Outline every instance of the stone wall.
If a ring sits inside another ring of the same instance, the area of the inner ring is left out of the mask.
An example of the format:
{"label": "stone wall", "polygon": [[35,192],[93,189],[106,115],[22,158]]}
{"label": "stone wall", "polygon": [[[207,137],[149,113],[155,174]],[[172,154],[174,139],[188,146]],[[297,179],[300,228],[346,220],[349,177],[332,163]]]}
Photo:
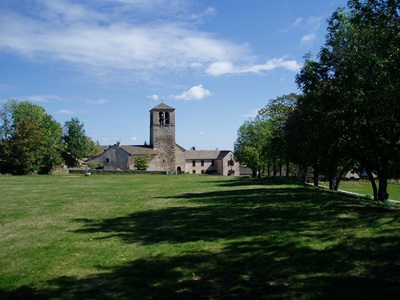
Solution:
{"label": "stone wall", "polygon": [[[130,170],[89,170],[87,171],[91,174],[96,175],[101,175],[120,174],[136,175],[139,174],[161,174],[159,175],[167,174],[167,172],[163,171],[148,171]],[[86,174],[86,170],[73,169],[69,169],[69,174]]]}
{"label": "stone wall", "polygon": [[156,125],[152,127],[154,143],[152,146],[160,153],[156,156],[158,163],[158,170],[163,170],[171,172],[175,171],[175,165],[176,167],[175,158],[175,129],[173,125]]}

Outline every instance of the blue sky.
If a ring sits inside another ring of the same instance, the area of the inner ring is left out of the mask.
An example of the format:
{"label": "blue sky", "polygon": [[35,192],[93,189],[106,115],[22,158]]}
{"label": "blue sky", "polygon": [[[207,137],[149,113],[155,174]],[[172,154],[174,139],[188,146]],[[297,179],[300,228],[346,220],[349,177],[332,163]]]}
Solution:
{"label": "blue sky", "polygon": [[106,145],[119,141],[123,144],[142,144],[149,141],[149,110],[162,101],[176,109],[176,141],[187,150],[194,145],[198,149],[232,149],[237,136],[237,130],[244,121],[252,117],[272,99],[285,94],[298,91],[294,81],[307,53],[317,54],[325,39],[327,19],[338,6],[345,6],[347,0],[104,0],[0,0],[0,100],[3,104],[7,99],[28,100],[43,107],[61,124],[75,116],[84,123],[87,134],[94,140]]}

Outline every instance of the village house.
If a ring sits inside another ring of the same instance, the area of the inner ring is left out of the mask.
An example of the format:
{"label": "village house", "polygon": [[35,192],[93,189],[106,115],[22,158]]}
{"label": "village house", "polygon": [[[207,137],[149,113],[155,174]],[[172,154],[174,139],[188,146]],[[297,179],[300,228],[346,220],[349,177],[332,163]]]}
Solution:
{"label": "village house", "polygon": [[147,159],[149,164],[147,171],[158,171],[170,173],[212,174],[217,175],[240,175],[239,170],[239,163],[235,162],[233,152],[229,150],[186,150],[175,142],[175,109],[163,103],[161,103],[150,110],[150,145],[121,145],[117,143],[113,145],[105,146],[101,146],[101,153],[89,159],[88,162],[97,165],[99,169],[110,170],[135,170],[135,158],[142,157]]}

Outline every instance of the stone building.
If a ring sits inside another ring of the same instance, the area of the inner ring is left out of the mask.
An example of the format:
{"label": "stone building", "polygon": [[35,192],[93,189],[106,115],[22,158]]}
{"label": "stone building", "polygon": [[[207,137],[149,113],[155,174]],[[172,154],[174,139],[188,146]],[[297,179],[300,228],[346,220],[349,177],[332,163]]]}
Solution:
{"label": "stone building", "polygon": [[216,175],[239,175],[239,164],[234,161],[232,151],[228,150],[200,150],[187,150],[176,143],[175,136],[175,109],[163,103],[161,103],[150,110],[150,145],[121,145],[117,144],[108,146],[101,146],[101,153],[98,155],[89,159],[88,162],[96,164],[100,168],[106,170],[134,170],[135,160],[138,157],[145,157],[149,163],[148,171],[163,171],[169,173],[215,174]]}

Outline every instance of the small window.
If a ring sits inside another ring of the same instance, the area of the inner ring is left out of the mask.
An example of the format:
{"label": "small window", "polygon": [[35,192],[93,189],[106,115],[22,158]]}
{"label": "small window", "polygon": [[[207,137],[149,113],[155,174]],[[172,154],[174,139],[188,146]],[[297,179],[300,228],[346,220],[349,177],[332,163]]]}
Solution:
{"label": "small window", "polygon": [[215,161],[213,159],[211,162],[211,166],[215,166]]}
{"label": "small window", "polygon": [[204,166],[204,160],[201,160],[201,166]]}
{"label": "small window", "polygon": [[159,112],[159,124],[162,125],[164,124],[164,113],[163,112]]}
{"label": "small window", "polygon": [[205,171],[203,170],[201,170],[201,174],[205,174]]}
{"label": "small window", "polygon": [[196,174],[196,170],[193,170],[192,173],[195,174]]}
{"label": "small window", "polygon": [[170,124],[170,116],[169,112],[166,112],[165,115],[165,124],[168,124],[166,125]]}
{"label": "small window", "polygon": [[193,159],[192,164],[193,167],[196,166],[196,161],[194,160]]}
{"label": "small window", "polygon": [[106,163],[109,163],[109,158],[106,158]]}

